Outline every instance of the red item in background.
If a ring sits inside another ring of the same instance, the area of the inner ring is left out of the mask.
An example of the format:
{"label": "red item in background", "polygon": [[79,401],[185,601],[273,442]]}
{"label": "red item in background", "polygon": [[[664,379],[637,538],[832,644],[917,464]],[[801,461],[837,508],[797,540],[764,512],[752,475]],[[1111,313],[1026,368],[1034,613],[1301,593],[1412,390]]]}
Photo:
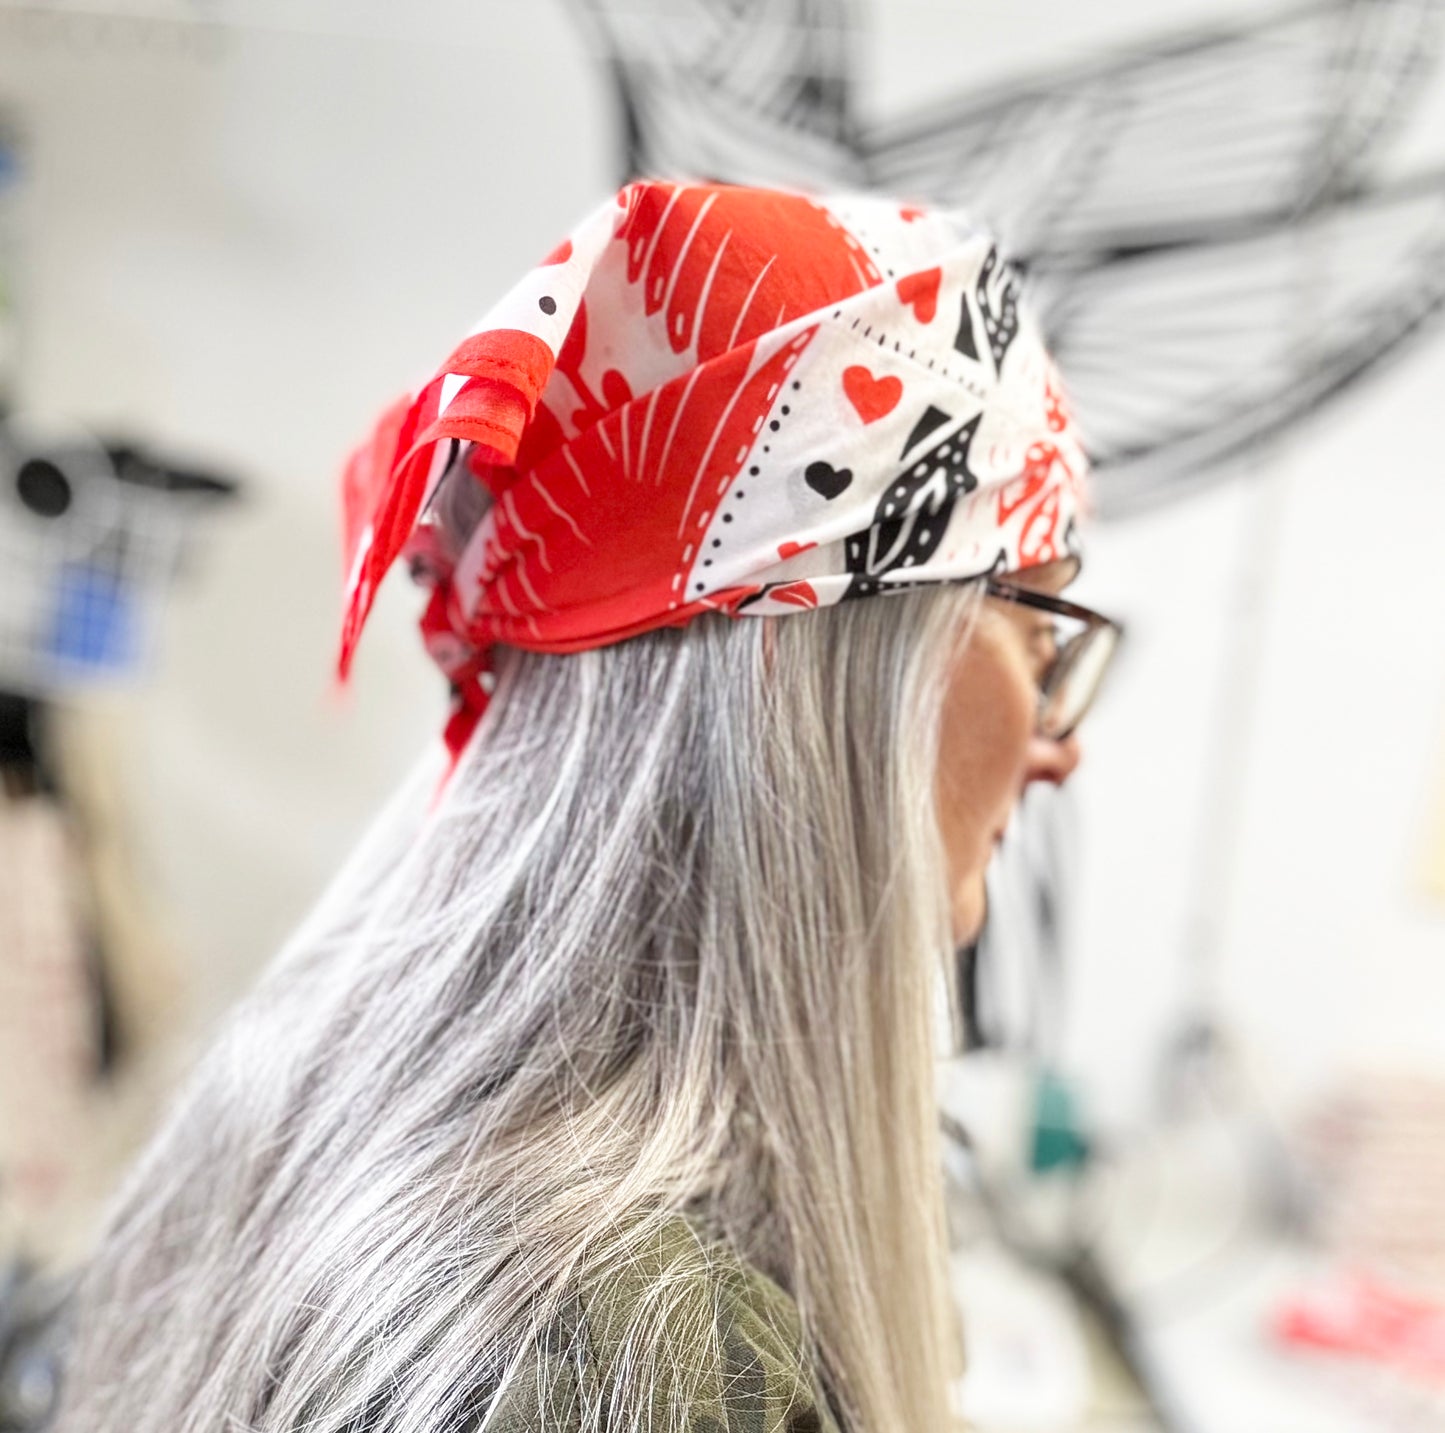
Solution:
{"label": "red item in background", "polygon": [[1288,1344],[1387,1364],[1433,1382],[1445,1383],[1445,1304],[1397,1290],[1373,1274],[1361,1271],[1343,1275],[1319,1289],[1295,1295],[1278,1307],[1271,1322],[1274,1336]]}

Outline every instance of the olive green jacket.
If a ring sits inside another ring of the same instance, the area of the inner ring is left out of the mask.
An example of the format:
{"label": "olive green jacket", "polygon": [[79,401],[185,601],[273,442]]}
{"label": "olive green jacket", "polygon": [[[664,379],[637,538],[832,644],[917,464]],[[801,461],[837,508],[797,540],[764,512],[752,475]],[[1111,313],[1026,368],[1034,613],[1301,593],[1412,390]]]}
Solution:
{"label": "olive green jacket", "polygon": [[[693,1433],[839,1433],[839,1428],[801,1355],[802,1335],[797,1306],[767,1275],[716,1247],[705,1277],[697,1274],[698,1237],[681,1217],[665,1227],[652,1247],[618,1273],[586,1285],[570,1305],[546,1347],[507,1382],[486,1426],[490,1433],[568,1433],[582,1429],[587,1407],[606,1409],[601,1425],[610,1432],[683,1429]],[[636,1362],[638,1351],[624,1347],[630,1312],[666,1287],[669,1295],[667,1347],[655,1361],[642,1357],[643,1404],[624,1404],[615,1391],[619,1368]]]}

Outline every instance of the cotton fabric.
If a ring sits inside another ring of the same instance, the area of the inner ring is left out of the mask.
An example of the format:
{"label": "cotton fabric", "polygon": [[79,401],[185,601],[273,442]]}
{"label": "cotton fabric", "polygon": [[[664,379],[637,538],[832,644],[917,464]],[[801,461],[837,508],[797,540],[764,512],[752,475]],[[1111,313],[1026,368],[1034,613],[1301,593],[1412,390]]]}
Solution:
{"label": "cotton fabric", "polygon": [[[600,646],[716,612],[733,617],[791,614],[928,583],[963,580],[1077,556],[1086,456],[1013,266],[966,215],[861,193],[827,194],[639,179],[606,200],[495,304],[428,381],[393,404],[346,465],[343,482],[348,578],[339,670],[344,679],[380,580],[400,556],[431,595],[421,623],[428,650],[452,683],[456,708],[446,736],[455,753],[471,735],[492,687],[495,643],[559,653]],[[482,484],[488,500],[464,541],[435,516],[458,499],[452,485]]]}

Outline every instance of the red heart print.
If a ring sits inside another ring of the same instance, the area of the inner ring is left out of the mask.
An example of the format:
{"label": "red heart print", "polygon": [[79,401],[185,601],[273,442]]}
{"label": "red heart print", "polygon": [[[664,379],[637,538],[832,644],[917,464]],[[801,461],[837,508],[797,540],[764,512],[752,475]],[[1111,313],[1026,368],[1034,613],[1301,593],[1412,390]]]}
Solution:
{"label": "red heart print", "polygon": [[915,316],[920,323],[930,323],[935,315],[941,279],[941,267],[934,268],[906,275],[897,281],[897,292],[902,303],[911,305]]}
{"label": "red heart print", "polygon": [[843,371],[842,380],[846,396],[865,424],[869,424],[888,414],[901,400],[903,389],[902,381],[891,374],[878,379],[867,368],[860,365],[851,365]]}
{"label": "red heart print", "polygon": [[920,207],[912,205],[904,205],[900,207],[899,213],[904,222],[912,223],[918,218],[922,216],[925,211]]}
{"label": "red heart print", "polygon": [[779,557],[785,560],[817,546],[816,542],[812,541],[805,543],[801,543],[794,541],[787,541],[779,545],[778,549]]}
{"label": "red heart print", "polygon": [[798,581],[770,589],[768,595],[773,599],[803,608],[815,608],[819,605],[816,591],[808,581]]}

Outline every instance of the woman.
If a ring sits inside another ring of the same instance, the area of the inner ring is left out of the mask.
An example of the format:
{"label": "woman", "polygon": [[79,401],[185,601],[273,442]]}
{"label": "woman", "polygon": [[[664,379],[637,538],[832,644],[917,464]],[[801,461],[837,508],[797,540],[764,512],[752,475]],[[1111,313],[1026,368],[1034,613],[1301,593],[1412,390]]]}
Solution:
{"label": "woman", "polygon": [[131,1181],[89,1273],[60,1424],[64,1430],[861,1429],[944,1429],[961,1349],[947,1290],[931,1037],[934,993],[947,953],[982,921],[984,866],[1025,783],[1066,778],[1078,756],[1071,733],[1107,659],[1113,626],[1053,596],[1073,574],[1082,456],[1009,267],[960,217],[876,198],[639,181],[600,208],[501,301],[428,383],[387,413],[346,472],[350,581],[344,667],[380,578],[399,554],[432,592],[422,631],[455,689],[447,771],[421,770],[230,1025]]}

